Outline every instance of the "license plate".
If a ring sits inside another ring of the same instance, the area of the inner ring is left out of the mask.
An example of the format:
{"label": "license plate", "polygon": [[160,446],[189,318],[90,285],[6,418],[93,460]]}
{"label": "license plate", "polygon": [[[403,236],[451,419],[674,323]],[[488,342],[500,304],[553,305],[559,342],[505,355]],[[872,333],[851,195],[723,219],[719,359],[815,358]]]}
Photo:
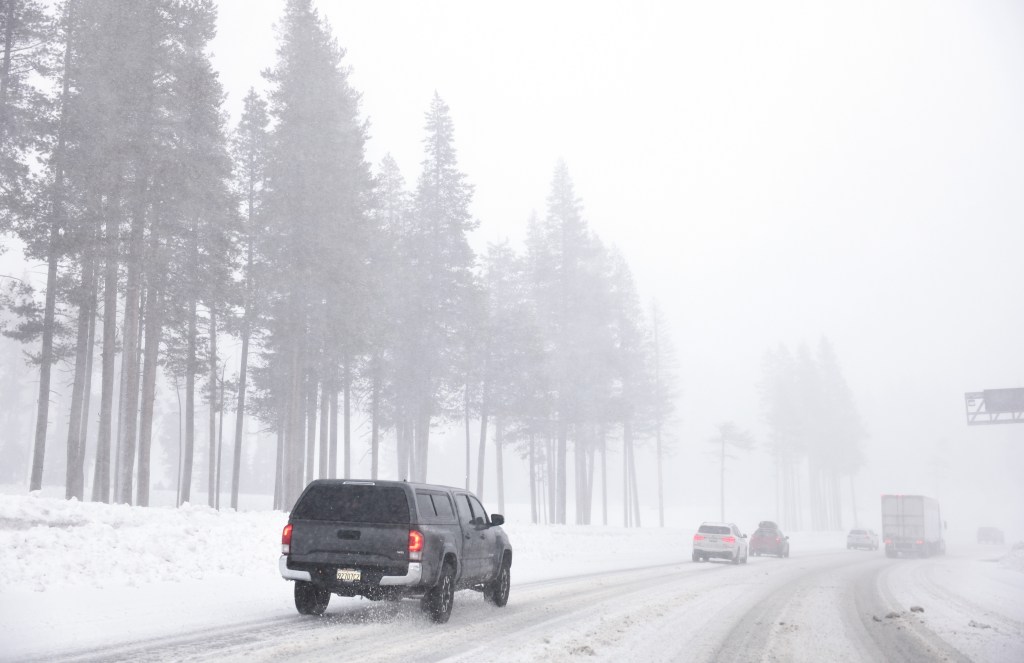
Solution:
{"label": "license plate", "polygon": [[347,582],[358,582],[361,578],[361,571],[354,569],[337,569],[337,580]]}

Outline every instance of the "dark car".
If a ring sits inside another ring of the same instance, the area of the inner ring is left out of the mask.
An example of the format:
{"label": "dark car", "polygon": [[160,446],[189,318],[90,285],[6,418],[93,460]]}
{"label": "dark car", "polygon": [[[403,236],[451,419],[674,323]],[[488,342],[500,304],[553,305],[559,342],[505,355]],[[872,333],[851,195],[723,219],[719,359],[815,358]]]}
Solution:
{"label": "dark car", "polygon": [[783,534],[776,523],[769,521],[762,521],[756,531],[751,535],[749,546],[750,553],[756,556],[771,555],[784,558],[789,556],[790,546],[788,541],[789,537]]}
{"label": "dark car", "polygon": [[1005,543],[1003,531],[998,528],[994,527],[980,527],[978,530],[977,537],[978,543],[986,543],[1002,545]]}
{"label": "dark car", "polygon": [[310,483],[298,498],[282,535],[281,576],[294,582],[295,607],[302,614],[321,614],[326,610],[331,594],[350,597],[361,596],[371,600],[396,600],[407,597],[421,597],[422,607],[436,623],[446,623],[451,613],[456,589],[472,589],[482,592],[489,603],[504,607],[509,597],[512,550],[499,513],[489,516],[479,500],[470,491],[444,486],[392,481],[317,480]]}

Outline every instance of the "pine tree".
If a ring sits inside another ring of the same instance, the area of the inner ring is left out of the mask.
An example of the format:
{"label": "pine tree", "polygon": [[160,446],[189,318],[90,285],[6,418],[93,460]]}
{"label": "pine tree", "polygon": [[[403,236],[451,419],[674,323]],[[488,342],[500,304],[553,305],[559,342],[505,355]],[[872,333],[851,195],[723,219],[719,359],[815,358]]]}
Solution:
{"label": "pine tree", "polygon": [[315,422],[306,404],[310,393],[320,384],[331,384],[339,368],[360,352],[359,334],[350,324],[359,318],[346,315],[348,307],[365,305],[363,269],[366,263],[367,211],[372,181],[364,159],[365,125],[358,121],[358,95],[352,90],[341,62],[343,54],[309,0],[289,0],[279,27],[278,61],[267,77],[273,86],[269,109],[276,123],[269,153],[264,207],[267,223],[267,253],[266,286],[274,303],[268,337],[268,361],[278,365],[285,392],[277,401],[283,436],[283,500],[290,505],[311,475]]}
{"label": "pine tree", "polygon": [[454,126],[448,107],[436,92],[426,116],[424,147],[425,155],[415,197],[415,211],[410,236],[418,262],[411,271],[412,281],[407,284],[413,294],[413,310],[410,317],[407,363],[401,369],[408,371],[412,384],[411,402],[406,404],[406,420],[402,426],[412,433],[411,464],[413,480],[426,481],[430,427],[434,416],[446,416],[450,410],[449,401],[462,391],[462,379],[452,367],[458,366],[459,341],[467,337],[461,330],[472,296],[474,255],[468,244],[467,234],[477,226],[469,211],[473,188],[458,169],[454,140]]}
{"label": "pine tree", "polygon": [[237,509],[241,467],[241,460],[248,379],[249,341],[258,312],[259,295],[255,289],[255,276],[256,258],[260,236],[259,218],[265,182],[269,143],[267,103],[251,88],[243,102],[243,113],[235,132],[232,146],[236,171],[236,185],[244,206],[243,213],[246,219],[243,234],[246,257],[243,275],[243,309],[240,327],[241,347],[236,414],[231,495],[231,509]]}

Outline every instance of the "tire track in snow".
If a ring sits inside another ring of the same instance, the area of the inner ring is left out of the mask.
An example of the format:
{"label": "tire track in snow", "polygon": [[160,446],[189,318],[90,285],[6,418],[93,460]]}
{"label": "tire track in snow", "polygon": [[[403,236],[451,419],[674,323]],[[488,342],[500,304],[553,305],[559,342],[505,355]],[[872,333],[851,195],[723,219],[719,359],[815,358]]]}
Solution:
{"label": "tire track in snow", "polygon": [[[575,603],[607,600],[609,596],[634,583],[653,582],[680,564],[668,564],[575,575],[516,584],[514,577],[509,607],[498,609],[485,603],[477,592],[460,591],[457,596],[451,622],[441,626],[433,625],[420,611],[418,601],[381,602],[333,597],[327,614],[320,619],[288,614],[270,619],[198,630],[183,635],[125,642],[110,646],[51,654],[28,661],[152,661],[205,660],[230,658],[271,659],[293,654],[310,658],[310,649],[322,649],[318,654],[334,660],[338,652],[329,648],[337,641],[343,641],[347,656],[365,642],[365,660],[371,660],[380,650],[392,651],[392,646],[405,650],[422,660],[424,651],[419,645],[426,641],[451,639],[454,633],[491,640],[497,630],[506,630],[507,616],[529,606],[547,613],[559,606],[570,611]],[[449,653],[461,652],[472,639],[453,639],[458,646]],[[492,613],[480,618],[480,610]],[[589,585],[591,589],[581,590],[575,588]],[[282,589],[290,589],[282,580]],[[379,660],[391,660],[389,654]]]}

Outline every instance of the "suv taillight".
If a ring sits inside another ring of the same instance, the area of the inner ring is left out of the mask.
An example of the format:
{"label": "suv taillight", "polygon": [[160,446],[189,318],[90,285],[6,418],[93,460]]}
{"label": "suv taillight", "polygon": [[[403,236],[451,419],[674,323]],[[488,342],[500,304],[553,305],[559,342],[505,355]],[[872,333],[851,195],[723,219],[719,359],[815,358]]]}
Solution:
{"label": "suv taillight", "polygon": [[422,559],[422,554],[424,542],[424,536],[419,530],[409,530],[408,547],[409,559],[418,561]]}
{"label": "suv taillight", "polygon": [[704,540],[704,536],[700,534],[695,534],[693,538],[694,541],[700,541]]}
{"label": "suv taillight", "polygon": [[726,536],[722,538],[722,541],[726,543],[732,544],[736,542],[736,537],[732,536]]}
{"label": "suv taillight", "polygon": [[282,532],[282,554],[290,554],[290,547],[293,529],[293,525],[289,523],[284,528]]}

